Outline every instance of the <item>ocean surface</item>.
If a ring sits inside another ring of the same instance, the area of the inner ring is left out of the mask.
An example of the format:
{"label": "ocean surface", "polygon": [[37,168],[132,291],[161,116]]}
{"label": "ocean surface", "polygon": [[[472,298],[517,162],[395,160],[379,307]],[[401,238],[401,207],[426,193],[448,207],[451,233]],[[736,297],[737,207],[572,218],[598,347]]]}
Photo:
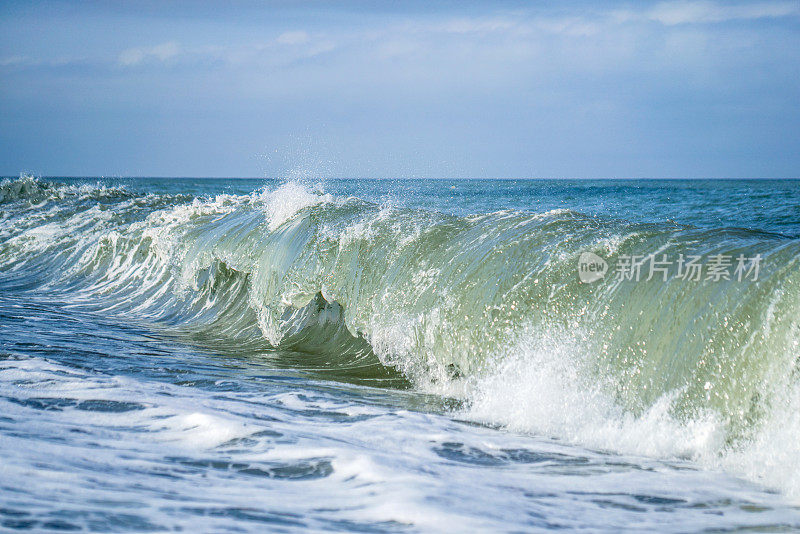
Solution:
{"label": "ocean surface", "polygon": [[529,531],[560,529],[595,531],[794,531],[800,524],[800,181],[457,180],[62,179],[20,176],[0,183],[0,531],[342,532]]}

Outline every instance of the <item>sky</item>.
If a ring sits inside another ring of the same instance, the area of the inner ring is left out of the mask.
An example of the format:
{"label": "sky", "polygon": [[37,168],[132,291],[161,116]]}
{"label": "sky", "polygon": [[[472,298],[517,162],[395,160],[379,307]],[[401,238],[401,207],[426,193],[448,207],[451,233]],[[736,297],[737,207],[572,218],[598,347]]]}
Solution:
{"label": "sky", "polygon": [[0,1],[0,175],[87,176],[182,176],[439,178],[800,177],[800,1],[721,2],[710,0],[612,2],[327,2],[255,1],[20,2]]}

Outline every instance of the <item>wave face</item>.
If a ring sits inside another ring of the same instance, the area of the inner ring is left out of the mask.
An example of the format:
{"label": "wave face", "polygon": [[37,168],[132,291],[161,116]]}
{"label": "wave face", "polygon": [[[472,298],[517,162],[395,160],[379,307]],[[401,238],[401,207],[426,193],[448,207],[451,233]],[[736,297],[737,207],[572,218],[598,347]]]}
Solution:
{"label": "wave face", "polygon": [[[462,215],[369,202],[354,196],[328,195],[294,182],[244,195],[224,194],[199,199],[185,194],[136,194],[123,187],[65,185],[25,177],[0,184],[0,279],[6,290],[43,293],[62,299],[69,305],[137,320],[230,351],[280,350],[292,365],[331,369],[352,379],[401,378],[415,388],[464,398],[463,416],[594,447],[646,455],[690,458],[713,467],[723,467],[800,498],[800,381],[797,374],[800,339],[800,240],[789,235],[736,228],[636,223],[561,208],[535,213],[515,209]],[[611,273],[592,285],[578,280],[578,257],[592,251],[613,265],[634,255],[762,257],[758,279],[684,280],[619,280]]]}

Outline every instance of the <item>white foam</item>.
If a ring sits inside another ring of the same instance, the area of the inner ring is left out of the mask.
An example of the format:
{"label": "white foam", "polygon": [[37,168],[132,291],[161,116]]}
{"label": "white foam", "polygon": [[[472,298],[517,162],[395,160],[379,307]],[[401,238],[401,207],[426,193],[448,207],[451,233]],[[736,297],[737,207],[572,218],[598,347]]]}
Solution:
{"label": "white foam", "polygon": [[187,447],[201,449],[208,449],[218,446],[235,438],[246,436],[250,431],[246,423],[224,419],[218,416],[200,411],[178,414],[154,424],[152,430],[158,432],[158,440],[169,442]]}
{"label": "white foam", "polygon": [[326,194],[316,194],[304,185],[291,181],[283,184],[273,191],[262,193],[261,198],[265,203],[264,209],[268,217],[270,230],[275,230],[301,210],[308,207],[333,201],[333,196]]}
{"label": "white foam", "polygon": [[[415,531],[505,531],[545,529],[550,522],[569,529],[592,528],[615,531],[634,520],[639,530],[689,530],[791,523],[793,510],[784,510],[777,496],[759,494],[727,477],[691,469],[671,469],[654,461],[605,455],[478,426],[460,424],[446,415],[417,412],[396,404],[405,394],[373,391],[363,398],[353,389],[309,382],[257,380],[258,387],[222,392],[152,380],[145,375],[109,376],[106,369],[76,368],[36,358],[0,360],[0,388],[10,396],[0,398],[6,432],[1,434],[3,484],[30,489],[15,496],[19,509],[42,513],[66,509],[102,514],[115,502],[131,517],[147,519],[161,530],[214,531],[239,530],[260,532],[273,526],[255,521],[302,517],[302,529],[323,531],[333,525],[382,527],[390,521]],[[59,410],[42,410],[17,400],[38,398],[134,400],[143,408],[121,412],[85,411],[70,404]],[[209,361],[200,366],[217,385],[254,385],[252,378]],[[642,504],[647,513],[625,511],[637,495],[677,499],[680,508]],[[329,462],[333,471],[303,478],[303,469]],[[515,452],[542,458],[532,463],[502,460]],[[766,511],[758,514],[739,510],[739,503],[753,503]],[[238,436],[248,441],[218,448]],[[115,523],[103,524],[102,530],[115,530]],[[598,495],[613,505],[597,505]],[[376,403],[368,397],[391,397]],[[34,387],[19,390],[22,382]]]}
{"label": "white foam", "polygon": [[468,381],[464,394],[470,403],[464,412],[467,417],[478,421],[501,425],[511,430],[554,438],[571,444],[620,453],[667,459],[689,459],[706,468],[723,470],[780,491],[794,501],[800,500],[800,416],[800,386],[791,386],[788,393],[777,393],[766,419],[757,427],[751,439],[732,443],[726,441],[727,430],[722,417],[710,411],[701,411],[690,418],[674,416],[675,400],[682,391],[676,390],[663,395],[642,413],[634,414],[614,400],[610,386],[589,369],[586,348],[576,341],[577,337],[564,334],[533,335],[528,331],[508,351],[497,358],[493,367],[482,377]]}
{"label": "white foam", "polygon": [[508,354],[500,357],[496,366],[488,375],[473,382],[468,393],[471,403],[468,414],[475,419],[502,424],[510,429],[552,437],[594,448],[659,457],[697,458],[719,447],[723,440],[722,428],[712,414],[706,414],[689,424],[681,423],[671,416],[670,411],[676,392],[662,397],[641,415],[634,415],[615,403],[606,385],[592,376],[582,355],[582,347],[567,336],[527,336],[522,337]]}
{"label": "white foam", "polygon": [[753,438],[735,449],[728,451],[717,461],[708,461],[713,466],[718,466],[770,487],[776,488],[796,502],[800,502],[800,419],[800,386],[796,385],[788,389],[784,395],[774,399],[771,410],[767,418],[757,430]]}

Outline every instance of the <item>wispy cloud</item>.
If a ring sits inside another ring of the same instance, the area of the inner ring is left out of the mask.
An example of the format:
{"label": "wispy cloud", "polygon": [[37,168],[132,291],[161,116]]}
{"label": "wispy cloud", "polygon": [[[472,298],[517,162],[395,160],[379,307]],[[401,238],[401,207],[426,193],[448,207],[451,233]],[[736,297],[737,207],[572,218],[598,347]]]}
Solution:
{"label": "wispy cloud", "polygon": [[[698,175],[797,174],[797,139],[800,50],[800,0],[675,0],[547,3],[506,1],[430,9],[416,1],[388,10],[350,1],[315,10],[283,1],[247,10],[219,5],[187,18],[182,4],[154,3],[149,15],[84,3],[60,17],[45,16],[50,0],[20,6],[18,18],[0,16],[0,97],[19,125],[0,136],[0,162],[23,166],[25,154],[55,162],[62,173],[68,152],[76,169],[85,169],[88,152],[104,173],[129,165],[156,173],[253,173],[241,163],[262,147],[303,131],[330,144],[330,154],[345,154],[336,173],[355,175],[409,173],[523,175],[538,174],[606,175],[611,174]],[[175,143],[154,142],[168,135]],[[132,124],[121,134],[116,124]],[[63,144],[66,131],[73,144]]]}
{"label": "wispy cloud", "polygon": [[687,24],[705,24],[741,20],[752,20],[787,17],[800,15],[800,2],[760,2],[743,5],[727,5],[705,0],[688,1],[683,0],[658,3],[655,7],[641,11],[617,11],[615,14],[620,21],[645,20],[655,21],[668,26]]}
{"label": "wispy cloud", "polygon": [[[710,26],[724,22],[800,17],[800,2],[780,0],[741,4],[726,4],[710,0],[676,0],[624,8],[598,8],[568,11],[535,8],[460,16],[418,16],[390,22],[381,26],[349,28],[345,27],[273,28],[273,35],[241,34],[222,40],[191,45],[181,44],[176,40],[127,48],[115,54],[110,50],[96,49],[90,57],[68,57],[48,58],[25,54],[0,58],[0,67],[9,68],[29,66],[58,67],[71,63],[157,68],[165,64],[184,63],[246,67],[281,66],[316,58],[326,62],[348,57],[355,62],[368,58],[389,61],[408,60],[448,62],[452,57],[471,54],[499,60],[528,60],[536,50],[545,55],[548,48],[556,49],[561,56],[576,50],[591,57],[592,67],[617,61],[612,54],[627,56],[657,30],[654,23],[668,31],[689,25],[698,31],[714,31]],[[590,40],[595,40],[595,53],[586,48]],[[609,49],[607,62],[599,48]]]}
{"label": "wispy cloud", "polygon": [[292,45],[303,44],[309,41],[309,36],[307,32],[303,31],[288,31],[283,33],[276,38],[276,42],[281,44]]}
{"label": "wispy cloud", "polygon": [[464,34],[480,34],[511,30],[515,27],[516,22],[510,18],[500,17],[474,17],[470,18],[462,17],[443,22],[432,27],[432,29],[445,33]]}
{"label": "wispy cloud", "polygon": [[118,58],[118,62],[124,66],[134,66],[149,60],[155,60],[163,62],[175,58],[181,53],[181,49],[177,42],[172,41],[149,47],[137,47],[127,49],[121,52]]}
{"label": "wispy cloud", "polygon": [[7,66],[13,66],[18,65],[27,64],[31,63],[31,60],[25,56],[21,56],[12,56],[0,58],[0,66],[6,67]]}

